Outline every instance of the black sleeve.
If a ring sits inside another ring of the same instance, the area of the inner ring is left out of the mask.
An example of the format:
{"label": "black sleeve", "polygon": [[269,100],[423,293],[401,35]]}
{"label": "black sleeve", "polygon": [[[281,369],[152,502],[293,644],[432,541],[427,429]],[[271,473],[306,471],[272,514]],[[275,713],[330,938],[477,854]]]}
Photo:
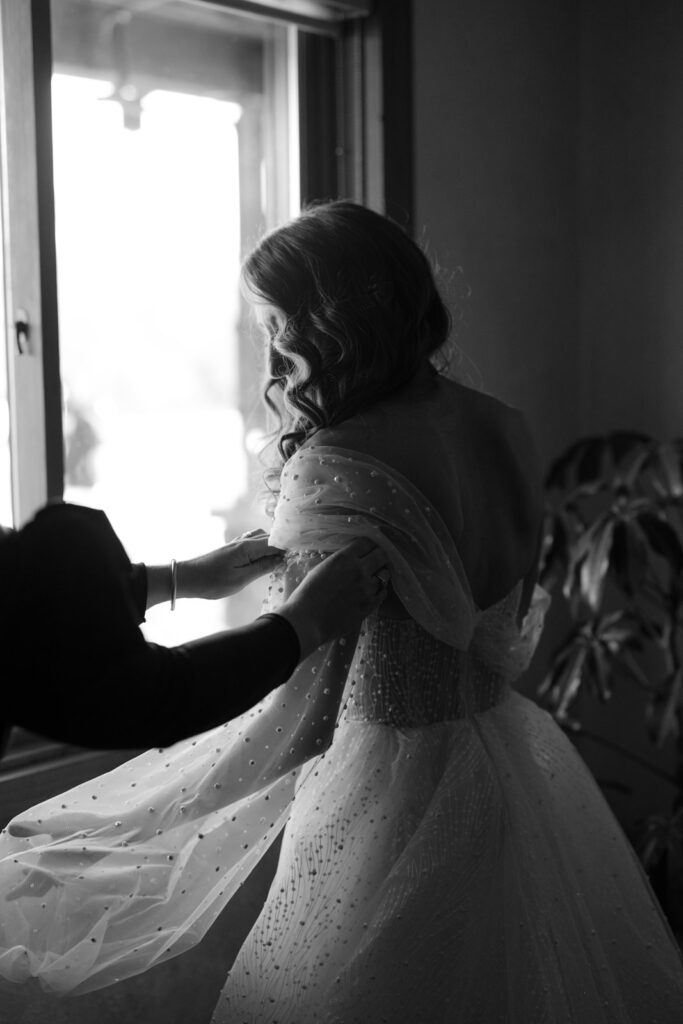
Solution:
{"label": "black sleeve", "polygon": [[146,566],[142,563],[132,563],[129,575],[129,588],[136,614],[136,621],[139,624],[145,621],[147,602],[148,589],[147,573]]}
{"label": "black sleeve", "polygon": [[116,710],[107,722],[100,719],[96,728],[98,742],[90,744],[110,748],[167,746],[181,739],[215,727],[247,711],[290,676],[299,661],[300,651],[297,634],[285,618],[269,613],[245,626],[225,631],[172,648],[149,644],[143,653],[114,663],[102,677],[102,687],[112,695],[111,703]]}
{"label": "black sleeve", "polygon": [[249,625],[169,649],[146,642],[138,627],[141,593],[131,590],[134,569],[103,512],[66,504],[54,504],[42,510],[29,525],[3,539],[0,548],[0,648],[3,652],[4,698],[2,716],[5,722],[80,746],[126,749],[161,746],[215,726],[250,707],[291,674],[300,654],[296,631],[280,616],[265,616]]}

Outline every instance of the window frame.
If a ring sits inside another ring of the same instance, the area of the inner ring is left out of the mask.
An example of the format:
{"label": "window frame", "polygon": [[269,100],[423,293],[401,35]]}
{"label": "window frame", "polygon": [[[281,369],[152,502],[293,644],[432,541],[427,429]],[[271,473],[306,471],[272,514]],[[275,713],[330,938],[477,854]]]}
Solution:
{"label": "window frame", "polygon": [[[49,26],[40,15],[41,9],[36,0],[20,0],[16,3],[0,5],[0,39],[2,155],[3,268],[4,272],[8,394],[9,402],[13,516],[15,525],[21,525],[51,497],[61,497],[63,472],[61,404],[56,306],[56,261],[54,247],[54,206],[52,190],[52,160],[49,130],[49,76],[46,90],[44,67],[51,67]],[[16,325],[25,312],[29,335],[20,349]]]}

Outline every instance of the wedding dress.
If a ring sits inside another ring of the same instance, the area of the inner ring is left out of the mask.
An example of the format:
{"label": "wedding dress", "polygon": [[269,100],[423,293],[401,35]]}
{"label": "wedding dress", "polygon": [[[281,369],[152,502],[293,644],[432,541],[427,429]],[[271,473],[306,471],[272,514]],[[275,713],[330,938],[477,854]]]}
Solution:
{"label": "wedding dress", "polygon": [[394,589],[411,617],[371,616],[359,632],[320,649],[262,704],[232,723],[165,750],[151,751],[104,776],[19,815],[0,839],[0,974],[17,982],[33,975],[56,993],[85,992],[146,969],[198,942],[278,834],[285,830],[276,875],[262,911],[231,970],[213,1018],[215,1024],[324,1024],[446,1022],[450,1024],[679,1024],[683,1019],[683,969],[678,947],[631,849],[580,757],[547,713],[511,689],[534,653],[548,599],[539,587],[521,628],[517,625],[521,585],[484,612],[477,608],[454,540],[438,512],[411,482],[384,462],[355,451],[327,445],[300,449],[285,466],[271,539],[289,552],[285,569],[272,583],[272,607],[285,597],[313,561],[358,535],[372,535],[388,554]]}

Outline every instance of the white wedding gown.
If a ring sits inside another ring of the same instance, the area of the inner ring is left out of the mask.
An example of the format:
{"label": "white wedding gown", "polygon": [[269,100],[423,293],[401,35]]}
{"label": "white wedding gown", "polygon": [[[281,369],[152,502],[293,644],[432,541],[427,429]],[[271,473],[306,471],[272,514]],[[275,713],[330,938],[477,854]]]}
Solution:
{"label": "white wedding gown", "polygon": [[265,905],[231,970],[213,1018],[215,1024],[417,1024],[682,1024],[683,970],[680,952],[631,848],[581,759],[548,714],[510,688],[532,657],[548,597],[538,588],[521,631],[516,622],[521,587],[484,612],[477,609],[454,541],[440,517],[410,481],[381,461],[349,450],[320,445],[298,451],[284,471],[271,542],[290,551],[286,571],[273,584],[273,606],[294,586],[311,561],[358,535],[373,535],[389,554],[394,587],[411,618],[370,617],[359,634],[319,649],[267,700],[239,720],[167,750],[153,752],[18,817],[0,842],[0,974],[17,982],[34,975],[52,992],[84,992],[146,969],[198,942],[276,836],[285,828],[278,869]]}

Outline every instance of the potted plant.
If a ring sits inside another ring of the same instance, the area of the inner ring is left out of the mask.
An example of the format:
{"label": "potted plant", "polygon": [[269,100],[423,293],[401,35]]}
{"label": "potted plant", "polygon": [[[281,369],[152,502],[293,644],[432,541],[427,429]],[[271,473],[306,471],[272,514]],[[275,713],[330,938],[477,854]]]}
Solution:
{"label": "potted plant", "polygon": [[547,499],[546,528],[541,558],[540,583],[564,603],[570,619],[569,632],[551,656],[549,668],[539,688],[539,699],[571,736],[585,734],[585,727],[574,712],[579,693],[588,693],[601,702],[608,702],[616,686],[635,685],[642,697],[643,724],[657,749],[673,744],[675,751],[675,772],[669,773],[621,748],[620,752],[673,784],[675,794],[671,807],[657,807],[640,822],[630,836],[675,932],[683,932],[683,439],[661,442],[643,434],[622,431],[582,439],[570,447],[552,464],[545,480]]}

